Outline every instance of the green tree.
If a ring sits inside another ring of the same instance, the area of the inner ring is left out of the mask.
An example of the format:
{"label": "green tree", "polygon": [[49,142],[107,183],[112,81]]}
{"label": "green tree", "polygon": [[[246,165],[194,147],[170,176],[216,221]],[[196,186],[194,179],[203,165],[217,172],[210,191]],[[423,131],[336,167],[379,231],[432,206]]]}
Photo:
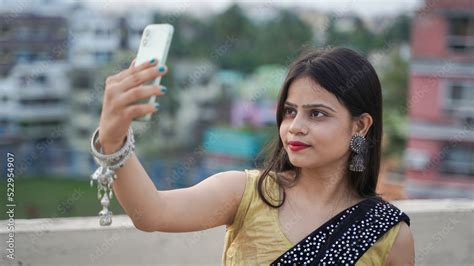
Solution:
{"label": "green tree", "polygon": [[210,29],[214,34],[213,43],[212,48],[215,56],[212,58],[215,62],[217,64],[223,68],[229,68],[238,69],[244,72],[250,72],[255,68],[258,61],[258,56],[256,59],[255,47],[255,42],[256,30],[255,26],[244,13],[242,9],[236,4],[232,4],[227,10],[220,14],[209,20],[210,25]]}
{"label": "green tree", "polygon": [[376,35],[367,28],[364,22],[361,18],[355,16],[349,17],[345,17],[346,22],[350,25],[348,29],[345,29],[338,26],[341,22],[334,14],[329,17],[333,18],[329,22],[326,34],[326,45],[331,46],[343,46],[351,48],[363,53],[367,55],[373,50],[381,47],[383,43],[380,36]]}
{"label": "green tree", "polygon": [[386,42],[399,43],[403,42],[408,43],[410,39],[411,25],[411,17],[407,15],[400,15],[395,19],[394,23],[389,26],[384,30],[383,34],[383,38]]}
{"label": "green tree", "polygon": [[390,57],[390,62],[385,70],[381,73],[380,77],[383,93],[383,99],[384,113],[383,117],[384,123],[384,129],[387,139],[387,145],[384,154],[393,156],[400,157],[405,147],[406,138],[407,110],[407,98],[408,76],[408,62],[403,59],[395,53],[393,51]]}
{"label": "green tree", "polygon": [[203,21],[192,16],[189,16],[183,13],[184,14],[156,14],[154,18],[154,23],[168,23],[173,25],[175,29],[172,42],[169,53],[169,58],[186,58],[193,57],[193,58],[205,56],[209,54],[209,48],[212,44],[213,40],[211,31],[208,24]]}
{"label": "green tree", "polygon": [[304,46],[313,46],[313,38],[311,28],[295,14],[288,10],[282,10],[278,16],[259,27],[259,33],[256,37],[257,39],[257,43],[256,47],[261,51],[259,54],[260,62],[266,64],[275,64],[288,65],[288,58],[290,58],[297,54]]}

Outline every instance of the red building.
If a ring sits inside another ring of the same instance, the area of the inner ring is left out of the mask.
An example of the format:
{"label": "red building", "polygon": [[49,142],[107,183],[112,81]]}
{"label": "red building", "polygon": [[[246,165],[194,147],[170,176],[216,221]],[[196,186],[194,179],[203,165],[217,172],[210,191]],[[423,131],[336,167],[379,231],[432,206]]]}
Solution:
{"label": "red building", "polygon": [[425,7],[418,11],[413,20],[411,38],[411,53],[412,59],[410,67],[408,112],[410,121],[409,125],[406,163],[406,173],[407,177],[406,190],[409,198],[453,198],[457,197],[474,198],[474,0],[425,0]]}

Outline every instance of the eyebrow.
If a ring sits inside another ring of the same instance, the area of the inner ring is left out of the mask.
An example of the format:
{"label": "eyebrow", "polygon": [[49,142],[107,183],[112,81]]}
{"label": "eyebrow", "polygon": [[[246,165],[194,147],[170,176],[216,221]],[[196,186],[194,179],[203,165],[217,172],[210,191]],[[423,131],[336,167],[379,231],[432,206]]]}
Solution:
{"label": "eyebrow", "polygon": [[[326,108],[333,111],[333,112],[337,112],[334,109],[326,105],[322,104],[307,104],[303,105],[303,108],[308,108],[321,107]],[[287,101],[286,100],[285,105],[289,105],[289,106],[297,108],[296,107],[298,106],[295,104]]]}

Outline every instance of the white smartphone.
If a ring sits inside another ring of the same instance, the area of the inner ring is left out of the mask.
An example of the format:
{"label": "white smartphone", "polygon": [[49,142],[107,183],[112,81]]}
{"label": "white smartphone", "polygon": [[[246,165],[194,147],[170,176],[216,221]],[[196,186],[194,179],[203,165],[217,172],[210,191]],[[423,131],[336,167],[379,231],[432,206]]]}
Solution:
{"label": "white smartphone", "polygon": [[[148,62],[154,57],[158,62],[157,66],[165,65],[170,45],[174,31],[174,27],[169,24],[151,24],[146,26],[143,31],[135,62],[135,67],[143,63]],[[146,103],[155,104],[157,96],[153,96],[148,98],[139,100],[137,103]],[[150,121],[152,114],[150,113],[144,116],[135,118],[134,121]],[[159,85],[161,80],[161,76],[153,80],[145,82],[146,85],[151,84]]]}

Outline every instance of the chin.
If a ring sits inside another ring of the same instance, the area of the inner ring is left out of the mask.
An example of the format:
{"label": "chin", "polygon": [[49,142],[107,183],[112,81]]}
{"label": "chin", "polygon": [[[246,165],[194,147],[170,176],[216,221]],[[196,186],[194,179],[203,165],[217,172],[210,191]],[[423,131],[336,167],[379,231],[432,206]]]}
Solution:
{"label": "chin", "polygon": [[289,161],[293,166],[303,168],[308,168],[308,169],[321,167],[327,163],[328,162],[321,162],[321,160],[319,160],[313,154],[312,156],[304,155],[289,155],[288,157]]}
{"label": "chin", "polygon": [[292,165],[296,167],[305,168],[310,168],[314,167],[315,162],[308,162],[307,160],[303,159],[298,159],[289,157],[289,160]]}

